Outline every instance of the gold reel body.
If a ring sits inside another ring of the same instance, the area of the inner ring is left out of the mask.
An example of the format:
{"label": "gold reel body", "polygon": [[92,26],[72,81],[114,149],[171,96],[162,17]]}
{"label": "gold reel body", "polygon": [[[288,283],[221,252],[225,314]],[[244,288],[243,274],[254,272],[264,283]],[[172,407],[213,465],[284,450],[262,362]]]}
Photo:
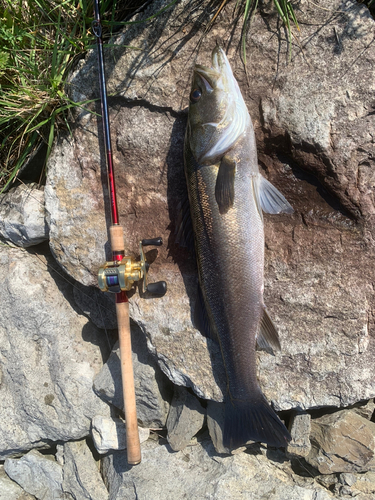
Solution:
{"label": "gold reel body", "polygon": [[147,285],[147,275],[149,265],[145,258],[143,247],[151,245],[155,246],[159,246],[163,243],[161,238],[149,240],[142,240],[139,245],[140,251],[140,259],[138,260],[131,256],[125,256],[120,260],[107,262],[98,270],[98,280],[99,288],[105,292],[119,293],[121,291],[129,291],[135,283],[142,280],[142,293],[149,292],[155,295],[165,295],[167,288],[166,283],[163,281]]}

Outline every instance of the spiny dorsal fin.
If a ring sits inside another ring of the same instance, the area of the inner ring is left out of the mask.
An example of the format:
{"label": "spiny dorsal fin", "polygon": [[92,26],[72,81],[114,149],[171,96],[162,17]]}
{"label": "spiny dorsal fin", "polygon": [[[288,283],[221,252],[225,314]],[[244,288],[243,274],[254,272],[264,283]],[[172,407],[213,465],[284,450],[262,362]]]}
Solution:
{"label": "spiny dorsal fin", "polygon": [[277,331],[275,326],[268,313],[265,307],[264,310],[260,326],[260,330],[257,337],[257,345],[259,349],[265,350],[271,354],[274,354],[274,351],[280,351],[281,348]]}
{"label": "spiny dorsal fin", "polygon": [[236,164],[235,161],[228,158],[224,155],[220,163],[215,189],[215,197],[219,207],[219,212],[223,214],[227,213],[229,209],[233,206],[234,200],[234,185]]}

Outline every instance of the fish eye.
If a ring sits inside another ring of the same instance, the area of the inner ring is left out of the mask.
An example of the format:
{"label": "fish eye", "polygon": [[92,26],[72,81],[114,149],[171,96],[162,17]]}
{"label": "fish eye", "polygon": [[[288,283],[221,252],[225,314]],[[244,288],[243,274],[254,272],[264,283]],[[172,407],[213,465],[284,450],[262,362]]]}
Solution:
{"label": "fish eye", "polygon": [[193,89],[190,95],[190,100],[193,102],[197,102],[200,98],[202,94],[200,90],[201,89]]}

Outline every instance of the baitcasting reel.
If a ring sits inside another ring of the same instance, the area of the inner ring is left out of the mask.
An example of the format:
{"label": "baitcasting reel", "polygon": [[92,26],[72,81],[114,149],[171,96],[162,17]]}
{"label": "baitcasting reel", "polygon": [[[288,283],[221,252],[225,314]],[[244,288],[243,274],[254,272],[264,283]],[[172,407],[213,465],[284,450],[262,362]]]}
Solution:
{"label": "baitcasting reel", "polygon": [[156,238],[154,239],[145,239],[141,241],[139,245],[140,251],[140,261],[135,261],[134,257],[126,256],[121,259],[123,260],[106,262],[98,271],[98,279],[99,287],[102,291],[107,292],[118,293],[122,291],[129,291],[135,282],[142,280],[142,292],[145,293],[146,291],[154,295],[163,296],[167,290],[167,285],[165,281],[147,284],[147,275],[149,267],[144,254],[143,247],[148,246],[162,246],[162,238]]}

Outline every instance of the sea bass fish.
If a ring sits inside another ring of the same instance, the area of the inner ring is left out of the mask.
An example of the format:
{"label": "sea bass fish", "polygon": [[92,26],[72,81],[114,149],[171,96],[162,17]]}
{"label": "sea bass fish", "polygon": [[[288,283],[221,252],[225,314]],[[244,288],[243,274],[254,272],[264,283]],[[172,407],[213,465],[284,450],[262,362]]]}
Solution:
{"label": "sea bass fish", "polygon": [[293,209],[281,193],[259,173],[254,132],[250,116],[224,51],[218,45],[212,52],[212,67],[195,65],[190,97],[189,112],[184,148],[185,169],[199,275],[200,295],[196,309],[197,326],[219,342],[227,378],[227,392],[225,396],[225,416],[223,445],[231,449],[241,446],[250,440],[262,442],[276,447],[285,446],[291,438],[286,428],[268,403],[258,384],[256,370],[256,344],[266,349],[279,350],[280,346],[277,332],[263,302],[264,277],[264,232],[262,211],[273,214],[282,212],[291,213]]}

